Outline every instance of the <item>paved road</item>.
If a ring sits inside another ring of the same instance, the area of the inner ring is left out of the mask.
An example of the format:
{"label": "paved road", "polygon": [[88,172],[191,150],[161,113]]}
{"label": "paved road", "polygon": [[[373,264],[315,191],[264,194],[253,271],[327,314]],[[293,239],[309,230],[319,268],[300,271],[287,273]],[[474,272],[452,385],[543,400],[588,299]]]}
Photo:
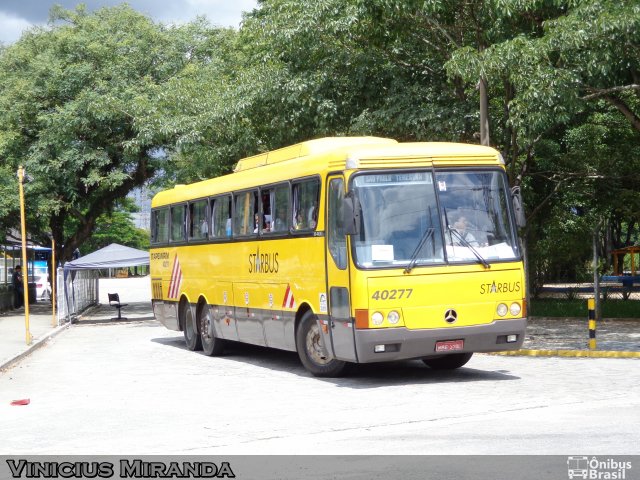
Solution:
{"label": "paved road", "polygon": [[[169,331],[150,318],[148,302],[130,305],[126,312],[131,321],[116,323],[107,321],[114,314],[110,309],[57,335],[47,344],[0,375],[0,452],[7,454],[294,454],[640,454],[640,360],[507,357],[477,354],[463,369],[447,373],[430,371],[419,361],[360,366],[346,379],[314,379],[302,368],[295,354],[248,346],[233,346],[225,357],[213,358],[185,350],[181,335]],[[10,406],[11,400],[29,398],[28,406]]]}

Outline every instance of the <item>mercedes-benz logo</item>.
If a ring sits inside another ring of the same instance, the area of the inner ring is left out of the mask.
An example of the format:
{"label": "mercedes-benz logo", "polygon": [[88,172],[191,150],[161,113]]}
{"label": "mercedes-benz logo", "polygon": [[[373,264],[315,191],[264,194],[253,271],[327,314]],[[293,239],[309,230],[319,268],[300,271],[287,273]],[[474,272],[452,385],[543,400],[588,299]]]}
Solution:
{"label": "mercedes-benz logo", "polygon": [[454,309],[450,309],[445,312],[444,318],[446,322],[451,323],[455,322],[457,319],[457,313]]}

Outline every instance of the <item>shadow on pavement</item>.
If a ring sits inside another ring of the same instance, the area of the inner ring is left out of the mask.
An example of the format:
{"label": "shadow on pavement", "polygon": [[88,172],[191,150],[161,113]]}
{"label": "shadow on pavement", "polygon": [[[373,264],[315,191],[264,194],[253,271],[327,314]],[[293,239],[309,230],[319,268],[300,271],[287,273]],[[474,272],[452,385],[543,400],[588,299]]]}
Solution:
{"label": "shadow on pavement", "polygon": [[[367,389],[397,385],[439,383],[492,381],[501,380],[517,380],[521,378],[504,371],[487,371],[466,367],[455,370],[445,371],[431,370],[419,360],[364,364],[351,364],[343,378],[317,378],[317,380],[331,383],[339,387],[358,389]],[[270,348],[228,341],[223,355],[219,357],[212,357],[212,361],[240,363],[259,367],[274,371],[286,372],[303,377],[313,377],[310,373],[305,370],[299,360],[297,353]],[[190,355],[205,355],[201,352],[192,352],[186,348],[182,335],[173,337],[153,338],[152,342],[179,349]]]}
{"label": "shadow on pavement", "polygon": [[81,315],[79,319],[73,323],[78,326],[98,325],[115,324],[126,324],[147,322],[151,321],[155,321],[149,302],[137,302],[128,304],[121,309],[121,318],[117,318],[117,309],[107,304],[100,304],[93,308],[86,314]]}

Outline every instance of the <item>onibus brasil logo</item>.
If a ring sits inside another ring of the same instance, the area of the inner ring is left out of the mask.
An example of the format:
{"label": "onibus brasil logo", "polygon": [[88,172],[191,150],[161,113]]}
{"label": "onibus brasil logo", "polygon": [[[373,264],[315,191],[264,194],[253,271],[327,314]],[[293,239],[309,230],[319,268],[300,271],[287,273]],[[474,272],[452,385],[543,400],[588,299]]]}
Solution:
{"label": "onibus brasil logo", "polygon": [[602,460],[594,456],[590,458],[587,456],[569,456],[567,460],[568,476],[570,480],[577,478],[588,480],[626,480],[626,471],[632,468],[631,461],[622,461],[609,458]]}

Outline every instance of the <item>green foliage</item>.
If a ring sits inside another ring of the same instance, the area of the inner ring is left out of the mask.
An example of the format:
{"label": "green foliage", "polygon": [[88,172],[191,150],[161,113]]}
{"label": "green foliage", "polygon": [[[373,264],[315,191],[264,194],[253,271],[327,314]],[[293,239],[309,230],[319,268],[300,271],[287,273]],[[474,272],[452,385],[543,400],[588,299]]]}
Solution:
{"label": "green foliage", "polygon": [[466,117],[471,113],[469,107],[450,86],[442,68],[448,40],[432,29],[424,29],[430,20],[420,3],[400,1],[374,2],[332,0],[308,1],[279,0],[263,2],[260,8],[245,19],[241,40],[247,46],[248,60],[251,65],[267,64],[277,72],[257,87],[261,92],[252,106],[258,117],[270,119],[255,130],[264,138],[265,146],[274,147],[322,135],[370,134],[394,137],[403,140],[471,138]]}
{"label": "green foliage", "polygon": [[149,233],[145,230],[136,228],[129,213],[122,211],[114,211],[113,213],[101,215],[97,220],[95,229],[91,237],[81,246],[80,251],[84,255],[105,247],[113,243],[117,243],[123,245],[143,250],[148,250],[150,246]]}
{"label": "green foliage", "polygon": [[[155,24],[126,5],[87,14],[83,7],[71,12],[58,8],[52,9],[52,26],[47,29],[33,29],[0,54],[0,155],[8,171],[15,171],[20,163],[35,180],[26,187],[30,231],[35,238],[43,239],[51,231],[58,245],[64,245],[61,254],[65,259],[92,234],[98,217],[111,211],[115,202],[154,176],[163,165],[164,157],[153,153],[170,145],[171,137],[139,128],[140,123],[155,110],[157,87],[171,80],[194,57],[198,57],[201,41],[197,26],[168,28]],[[3,200],[0,210],[4,219],[15,217],[17,202]],[[0,198],[14,199],[17,187],[15,181],[0,186]]]}

